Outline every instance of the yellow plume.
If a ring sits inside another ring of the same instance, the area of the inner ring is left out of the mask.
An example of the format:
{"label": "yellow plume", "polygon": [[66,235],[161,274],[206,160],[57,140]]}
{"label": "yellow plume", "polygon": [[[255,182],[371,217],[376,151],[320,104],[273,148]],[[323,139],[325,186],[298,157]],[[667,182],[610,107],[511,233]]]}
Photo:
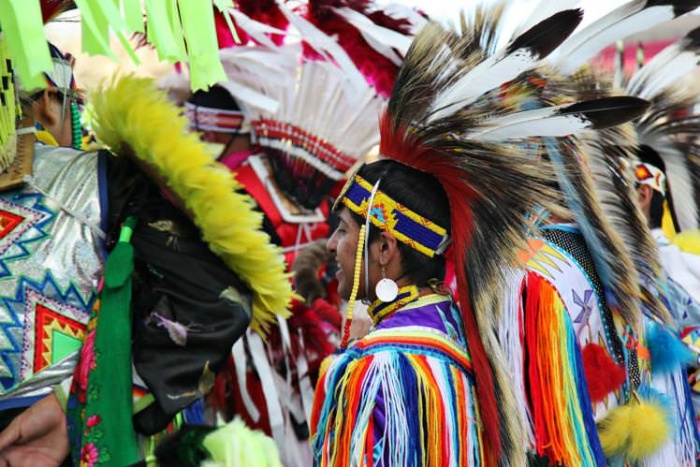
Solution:
{"label": "yellow plume", "polygon": [[671,430],[671,422],[669,418],[668,409],[659,402],[650,400],[642,400],[638,401],[632,401],[625,405],[617,407],[609,412],[603,421],[599,424],[598,429],[602,448],[607,458],[621,457],[628,461],[635,462],[642,460],[658,451],[670,438]]}
{"label": "yellow plume", "polygon": [[292,295],[292,288],[281,251],[270,243],[269,236],[262,231],[262,214],[253,210],[254,202],[249,196],[238,192],[242,187],[226,167],[214,161],[196,135],[188,132],[188,122],[175,105],[168,101],[166,93],[158,89],[151,80],[130,75],[112,81],[91,95],[91,119],[97,138],[117,154],[134,156],[147,165],[163,178],[169,190],[182,200],[212,251],[252,289],[254,295],[251,328],[264,335],[275,320],[275,315],[287,317]]}

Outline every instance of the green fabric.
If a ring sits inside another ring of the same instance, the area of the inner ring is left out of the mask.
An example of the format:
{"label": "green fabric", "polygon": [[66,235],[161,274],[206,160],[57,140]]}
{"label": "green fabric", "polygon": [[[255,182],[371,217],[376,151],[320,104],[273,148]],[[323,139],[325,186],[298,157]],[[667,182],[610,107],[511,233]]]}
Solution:
{"label": "green fabric", "polygon": [[97,415],[101,420],[101,439],[97,442],[85,440],[96,444],[102,457],[101,461],[117,466],[129,465],[138,461],[139,453],[132,421],[133,404],[132,393],[131,334],[131,282],[134,253],[130,240],[135,224],[135,218],[131,217],[124,222],[119,241],[107,260],[105,267],[104,286],[102,292],[99,318],[94,340],[95,358],[95,365],[89,376],[89,386],[95,387],[96,391],[88,394],[85,413],[88,417]]}
{"label": "green fabric", "polygon": [[52,354],[54,361],[59,361],[74,352],[79,350],[82,345],[81,339],[65,334],[55,329],[52,333]]}

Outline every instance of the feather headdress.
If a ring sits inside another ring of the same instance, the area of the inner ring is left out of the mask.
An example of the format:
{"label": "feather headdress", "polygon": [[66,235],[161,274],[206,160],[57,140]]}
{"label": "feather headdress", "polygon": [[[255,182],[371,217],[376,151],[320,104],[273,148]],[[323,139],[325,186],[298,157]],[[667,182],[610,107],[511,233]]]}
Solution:
{"label": "feather headdress", "polygon": [[667,182],[667,195],[677,231],[697,229],[700,225],[700,148],[698,141],[700,134],[700,115],[696,109],[700,101],[700,90],[697,85],[697,66],[700,62],[700,27],[690,32],[682,39],[666,48],[631,76],[625,88],[626,93],[644,98],[651,102],[650,108],[635,124],[640,145],[658,154],[664,163]]}
{"label": "feather headdress", "polygon": [[554,186],[556,176],[550,166],[536,163],[536,159],[544,153],[565,159],[575,157],[578,151],[577,142],[571,135],[581,131],[614,125],[639,115],[646,105],[638,99],[613,98],[583,102],[549,102],[545,96],[550,71],[537,65],[579,25],[582,13],[578,10],[562,11],[540,22],[515,38],[504,49],[493,46],[496,10],[479,12],[474,27],[463,21],[465,31],[462,35],[433,23],[427,24],[417,35],[406,56],[387,108],[381,119],[380,154],[435,177],[444,188],[450,203],[452,238],[458,290],[475,371],[477,391],[486,441],[495,455],[518,465],[525,463],[522,453],[524,429],[516,419],[507,415],[513,408],[513,397],[494,325],[494,315],[502,289],[502,265],[516,263],[516,251],[525,245],[528,231],[528,213],[543,207],[561,214],[561,198]]}
{"label": "feather headdress", "polygon": [[[336,37],[339,45],[347,52],[354,64],[381,96],[388,98],[400,65],[413,37],[412,24],[407,17],[391,16],[376,6],[372,0],[311,0],[302,14],[309,22],[328,35]],[[307,45],[306,55],[314,55],[313,49]]]}
{"label": "feather headdress", "polygon": [[[250,121],[259,145],[266,148],[281,188],[306,209],[315,209],[331,189],[359,159],[363,158],[378,141],[377,121],[383,101],[367,82],[329,60],[303,59],[300,44],[285,44],[274,49],[264,50],[260,48],[233,48],[220,52],[230,81],[223,84],[239,102]],[[357,69],[351,64],[352,70],[357,74]]]}

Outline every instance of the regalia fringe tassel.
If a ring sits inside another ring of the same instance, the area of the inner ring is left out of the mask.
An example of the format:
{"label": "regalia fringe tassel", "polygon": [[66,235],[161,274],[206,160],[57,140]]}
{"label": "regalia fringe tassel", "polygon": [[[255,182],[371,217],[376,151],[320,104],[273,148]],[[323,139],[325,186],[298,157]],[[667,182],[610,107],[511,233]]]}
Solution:
{"label": "regalia fringe tassel", "polygon": [[598,432],[603,450],[609,459],[622,459],[633,463],[641,461],[657,452],[670,440],[674,421],[668,402],[662,395],[651,389],[647,389],[625,405],[614,408],[607,415],[598,425]]}
{"label": "regalia fringe tassel", "polygon": [[[467,433],[470,419],[477,416],[477,407],[465,405],[474,386],[466,373],[471,370],[471,362],[468,356],[446,339],[425,331],[399,332],[382,329],[352,346],[332,363],[327,375],[320,380],[326,383],[317,389],[323,393],[334,392],[335,398],[317,398],[312,417],[312,423],[318,430],[312,439],[313,451],[322,453],[320,465],[457,465],[461,466],[476,465],[481,442],[478,432]],[[453,387],[456,391],[446,396],[441,387]],[[412,350],[404,354],[388,351],[393,349]],[[382,413],[375,417],[377,409]]]}
{"label": "regalia fringe tassel", "polygon": [[198,139],[197,135],[188,132],[189,121],[167,98],[166,93],[156,88],[154,81],[129,75],[108,82],[91,95],[93,127],[98,138],[119,156],[132,157],[148,170],[163,178],[168,189],[182,200],[212,251],[216,254],[252,289],[254,297],[251,327],[263,335],[276,320],[275,315],[288,316],[288,308],[293,295],[283,256],[278,248],[272,245],[268,236],[262,231],[262,214],[255,211],[252,198],[239,192],[243,189],[227,168],[211,160],[206,148]]}
{"label": "regalia fringe tassel", "polygon": [[525,343],[527,354],[531,409],[533,413],[536,446],[538,455],[547,457],[553,465],[606,465],[606,461],[595,433],[595,424],[576,336],[563,303],[549,282],[532,273],[527,278],[525,311]]}

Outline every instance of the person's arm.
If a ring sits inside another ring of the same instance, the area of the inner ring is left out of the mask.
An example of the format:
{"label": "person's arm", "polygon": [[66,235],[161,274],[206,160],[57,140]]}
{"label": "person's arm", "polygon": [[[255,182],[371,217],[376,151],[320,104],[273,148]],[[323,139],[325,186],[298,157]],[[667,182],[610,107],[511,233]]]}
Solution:
{"label": "person's arm", "polygon": [[15,418],[12,422],[0,435],[0,466],[25,467],[44,466],[48,467],[59,466],[69,454],[69,448],[67,428],[65,414],[56,395],[52,393],[34,404]]}

